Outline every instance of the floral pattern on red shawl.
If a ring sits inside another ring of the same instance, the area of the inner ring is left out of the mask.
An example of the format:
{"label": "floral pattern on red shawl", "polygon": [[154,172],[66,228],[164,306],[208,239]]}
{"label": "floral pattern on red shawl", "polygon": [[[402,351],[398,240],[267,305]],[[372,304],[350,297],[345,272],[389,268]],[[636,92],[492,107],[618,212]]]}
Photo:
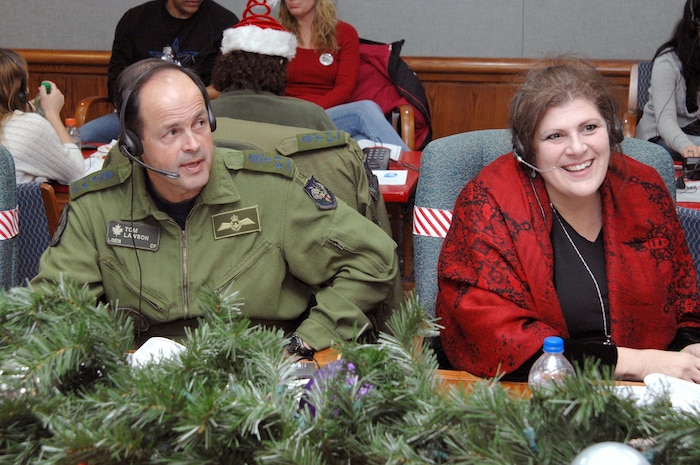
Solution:
{"label": "floral pattern on red shawl", "polygon": [[[553,281],[553,252],[550,238],[552,212],[544,182],[539,175],[533,180],[511,154],[500,157],[480,172],[462,191],[456,201],[451,228],[443,245],[438,265],[439,289],[435,313],[443,327],[441,339],[444,350],[453,367],[484,377],[512,372],[540,350],[544,337],[554,334],[568,339],[568,333]],[[655,169],[615,152],[608,173],[600,189],[603,206],[603,226],[612,338],[615,345],[633,348],[667,348],[679,327],[700,327],[699,297],[694,267],[672,199]]]}

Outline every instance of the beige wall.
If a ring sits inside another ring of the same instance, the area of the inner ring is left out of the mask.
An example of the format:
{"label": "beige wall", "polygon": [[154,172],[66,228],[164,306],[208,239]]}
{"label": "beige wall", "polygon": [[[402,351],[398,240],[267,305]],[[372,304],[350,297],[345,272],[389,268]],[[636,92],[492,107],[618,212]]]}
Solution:
{"label": "beige wall", "polygon": [[[408,56],[536,57],[549,52],[575,52],[599,59],[649,59],[659,44],[669,37],[680,14],[685,0],[336,0],[341,19],[355,25],[361,37],[384,42],[406,39],[402,55]],[[123,12],[144,0],[4,0],[0,12],[0,46],[12,48],[110,50],[115,25]],[[247,0],[218,0],[241,17]]]}

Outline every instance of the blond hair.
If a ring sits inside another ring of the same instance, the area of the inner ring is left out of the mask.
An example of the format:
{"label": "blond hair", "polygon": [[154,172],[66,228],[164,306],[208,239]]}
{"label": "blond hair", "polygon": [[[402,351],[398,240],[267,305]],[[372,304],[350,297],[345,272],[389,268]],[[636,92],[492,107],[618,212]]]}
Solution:
{"label": "blond hair", "polygon": [[[337,52],[339,49],[336,38],[336,27],[338,21],[335,6],[332,0],[316,0],[314,20],[312,26],[312,31],[311,40],[313,49],[320,53],[328,52],[333,53]],[[279,8],[278,19],[283,26],[294,34],[299,40],[299,27],[296,18],[289,11],[284,0],[282,1]]]}

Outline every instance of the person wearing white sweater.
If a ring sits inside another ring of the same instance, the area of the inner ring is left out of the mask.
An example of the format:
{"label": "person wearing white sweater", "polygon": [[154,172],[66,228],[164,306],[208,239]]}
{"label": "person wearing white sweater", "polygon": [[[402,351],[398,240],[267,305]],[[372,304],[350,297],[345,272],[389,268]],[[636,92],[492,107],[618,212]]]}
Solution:
{"label": "person wearing white sweater", "polygon": [[64,126],[59,113],[64,105],[64,96],[54,83],[47,81],[50,91],[43,85],[39,87],[40,103],[44,116],[34,113],[34,109],[28,98],[26,61],[18,54],[8,49],[0,49],[0,144],[8,150],[14,159],[17,183],[40,181],[56,181],[63,184],[68,184],[82,177],[85,171],[81,150],[73,143]]}

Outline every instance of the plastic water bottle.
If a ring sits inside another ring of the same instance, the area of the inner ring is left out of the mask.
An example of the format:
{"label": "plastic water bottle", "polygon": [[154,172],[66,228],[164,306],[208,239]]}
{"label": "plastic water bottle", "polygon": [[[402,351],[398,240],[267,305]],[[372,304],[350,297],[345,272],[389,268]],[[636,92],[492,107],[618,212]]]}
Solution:
{"label": "plastic water bottle", "polygon": [[75,118],[66,118],[65,123],[67,131],[73,142],[81,150],[81,140],[79,128],[76,126],[76,122]]}
{"label": "plastic water bottle", "polygon": [[528,377],[528,383],[531,388],[544,388],[551,387],[553,384],[561,382],[562,378],[575,374],[574,368],[571,364],[564,356],[564,342],[562,338],[554,336],[544,338],[543,351],[545,352],[538,358],[531,368]]}

